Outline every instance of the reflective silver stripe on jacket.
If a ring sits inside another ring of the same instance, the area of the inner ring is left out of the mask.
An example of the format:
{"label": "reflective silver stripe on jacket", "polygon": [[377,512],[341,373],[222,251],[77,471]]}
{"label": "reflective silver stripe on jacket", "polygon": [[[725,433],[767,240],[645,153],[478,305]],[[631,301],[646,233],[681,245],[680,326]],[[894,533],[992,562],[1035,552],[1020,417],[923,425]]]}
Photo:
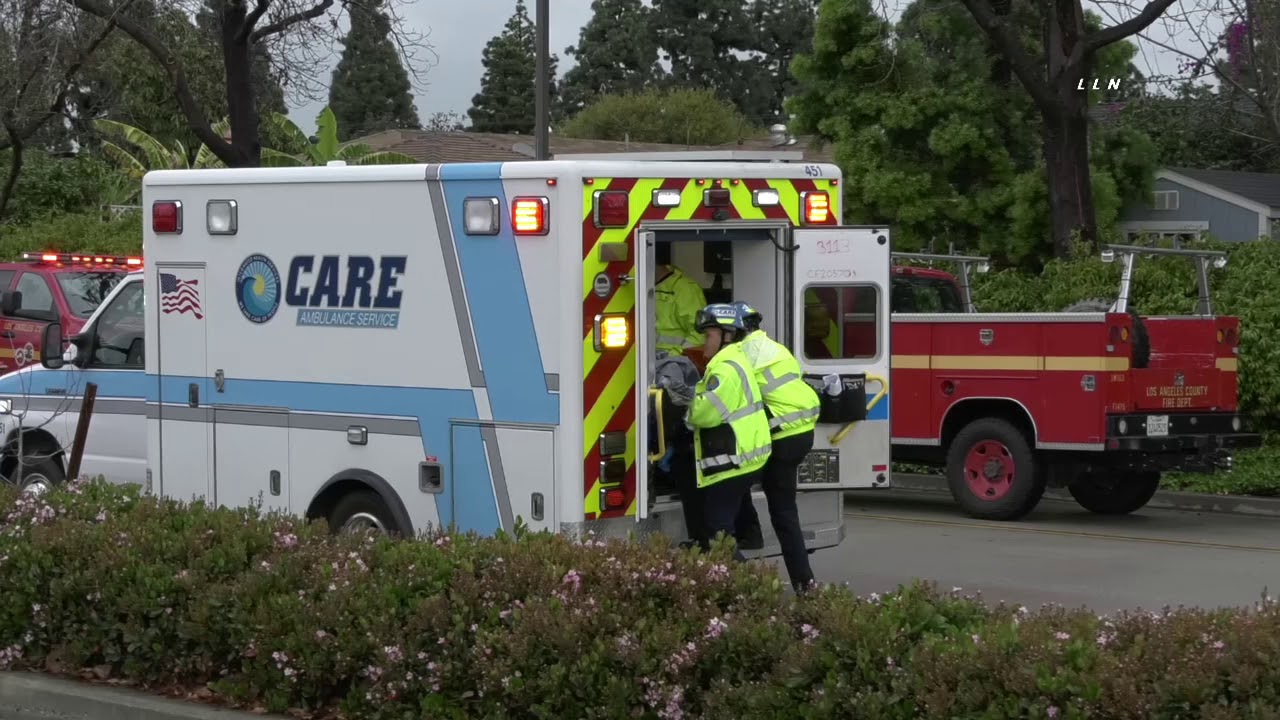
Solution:
{"label": "reflective silver stripe on jacket", "polygon": [[813,409],[802,410],[771,418],[769,424],[771,429],[775,429],[787,423],[818,417],[820,413],[819,408],[811,408]]}
{"label": "reflective silver stripe on jacket", "polygon": [[737,410],[731,412],[724,401],[716,395],[714,391],[704,391],[703,395],[715,408],[724,422],[732,422],[749,416],[756,412],[764,411],[764,402],[756,400],[752,391],[746,371],[737,363],[731,360],[727,362],[737,373],[748,401],[747,405]]}
{"label": "reflective silver stripe on jacket", "polygon": [[771,452],[771,445],[767,445],[742,454],[729,455],[724,454],[702,459],[699,463],[699,468],[703,470],[720,466],[734,465],[741,466],[751,461],[767,455]]}
{"label": "reflective silver stripe on jacket", "polygon": [[657,344],[662,345],[681,347],[691,347],[685,338],[678,336],[659,335],[657,338]]}
{"label": "reflective silver stripe on jacket", "polygon": [[771,369],[766,368],[762,373],[765,382],[761,389],[765,396],[792,381],[802,379],[799,374],[792,372],[785,373],[779,376],[775,376]]}

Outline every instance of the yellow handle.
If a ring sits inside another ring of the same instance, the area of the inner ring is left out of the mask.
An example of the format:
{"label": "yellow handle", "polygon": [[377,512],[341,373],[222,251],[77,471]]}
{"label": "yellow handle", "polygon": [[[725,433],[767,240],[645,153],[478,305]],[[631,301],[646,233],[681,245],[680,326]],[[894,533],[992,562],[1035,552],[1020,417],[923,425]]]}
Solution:
{"label": "yellow handle", "polygon": [[[888,386],[888,380],[882,377],[873,375],[869,375],[865,377],[865,382],[878,382],[881,386],[880,390],[867,405],[867,411],[868,413],[887,396]],[[857,422],[852,422],[847,424],[840,430],[829,438],[830,445],[836,445],[851,431]]]}
{"label": "yellow handle", "polygon": [[663,390],[652,386],[649,390],[649,396],[654,398],[658,438],[658,451],[649,455],[649,462],[659,462],[666,454],[663,405]]}

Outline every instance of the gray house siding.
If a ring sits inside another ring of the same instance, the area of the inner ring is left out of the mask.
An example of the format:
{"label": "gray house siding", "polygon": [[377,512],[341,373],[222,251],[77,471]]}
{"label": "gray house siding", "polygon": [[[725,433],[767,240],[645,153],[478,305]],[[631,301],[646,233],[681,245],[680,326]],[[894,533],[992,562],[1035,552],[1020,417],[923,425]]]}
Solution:
{"label": "gray house siding", "polygon": [[1220,240],[1229,241],[1251,241],[1259,238],[1259,214],[1253,211],[1189,188],[1167,179],[1159,178],[1155,182],[1155,191],[1173,190],[1179,192],[1179,206],[1177,210],[1153,210],[1144,204],[1127,207],[1121,214],[1120,222],[1140,224],[1145,221],[1158,223],[1175,222],[1208,222],[1207,233]]}

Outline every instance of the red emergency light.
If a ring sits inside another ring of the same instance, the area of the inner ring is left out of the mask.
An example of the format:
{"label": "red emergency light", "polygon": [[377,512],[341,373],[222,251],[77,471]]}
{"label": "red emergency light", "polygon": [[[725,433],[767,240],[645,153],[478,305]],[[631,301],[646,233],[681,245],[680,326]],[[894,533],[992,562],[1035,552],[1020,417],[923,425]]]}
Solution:
{"label": "red emergency light", "polygon": [[602,509],[607,510],[613,510],[622,509],[626,500],[626,492],[621,488],[604,488],[601,492],[602,497],[601,500]]}
{"label": "red emergency light", "polygon": [[516,197],[512,203],[512,216],[513,232],[517,235],[547,235],[549,231],[548,219],[549,211],[549,200],[544,197]]}
{"label": "red emergency light", "polygon": [[805,224],[826,224],[831,216],[830,199],[828,193],[821,191],[811,191],[802,194],[802,201],[803,219]]}
{"label": "red emergency light", "polygon": [[143,263],[142,258],[138,257],[116,256],[106,256],[89,254],[45,252],[41,253],[25,252],[21,255],[23,260],[29,262],[39,262],[62,265],[71,264],[81,264],[114,267],[120,266],[129,267],[141,267]]}
{"label": "red emergency light", "polygon": [[152,231],[159,234],[182,234],[182,206],[180,201],[155,201],[152,208]]}
{"label": "red emergency light", "polygon": [[605,191],[594,192],[594,224],[600,228],[623,228],[630,226],[630,201],[628,191]]}

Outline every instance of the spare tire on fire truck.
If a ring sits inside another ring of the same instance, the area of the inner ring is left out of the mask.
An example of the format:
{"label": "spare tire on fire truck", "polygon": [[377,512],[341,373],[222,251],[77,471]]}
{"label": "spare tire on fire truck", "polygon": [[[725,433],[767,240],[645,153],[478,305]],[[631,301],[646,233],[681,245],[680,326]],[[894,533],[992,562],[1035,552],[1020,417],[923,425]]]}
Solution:
{"label": "spare tire on fire truck", "polygon": [[[1127,312],[1133,319],[1133,330],[1131,367],[1140,369],[1148,367],[1150,358],[1150,341],[1145,323],[1133,306],[1129,305]],[[1085,300],[1075,303],[1064,308],[1063,312],[1109,312],[1114,304],[1114,301],[1097,298]]]}

